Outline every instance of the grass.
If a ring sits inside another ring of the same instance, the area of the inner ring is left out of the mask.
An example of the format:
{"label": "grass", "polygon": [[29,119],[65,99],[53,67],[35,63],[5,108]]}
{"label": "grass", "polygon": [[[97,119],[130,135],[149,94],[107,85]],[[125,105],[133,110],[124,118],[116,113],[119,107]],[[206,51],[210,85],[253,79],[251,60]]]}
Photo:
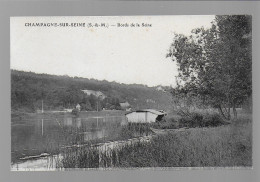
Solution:
{"label": "grass", "polygon": [[[104,128],[106,132],[102,138],[90,139],[88,140],[84,138],[84,133],[97,129],[96,122],[92,121],[83,122],[81,127],[75,127],[76,118],[72,119],[73,126],[68,126],[63,124],[63,122],[60,122],[61,126],[55,121],[61,121],[65,118],[71,116],[66,113],[44,113],[42,114],[30,114],[18,115],[14,118],[12,118],[12,126],[11,156],[11,160],[13,163],[20,162],[23,157],[40,155],[42,153],[47,153],[51,155],[58,154],[62,152],[64,146],[70,146],[76,144],[89,144],[89,145],[93,144],[102,143],[107,141],[126,140],[130,138],[147,135],[151,133],[149,126],[145,124],[136,123],[125,125],[121,125],[121,123],[118,119],[115,121],[111,118],[106,120],[106,122],[99,122],[99,127]],[[82,118],[86,117],[95,116],[122,116],[119,111],[103,111],[99,112],[94,112],[88,113],[86,112],[80,113]],[[41,121],[41,117],[48,118],[44,120],[44,132],[42,136],[41,132]],[[20,115],[23,119],[18,119]]]}
{"label": "grass", "polygon": [[215,113],[204,113],[194,112],[187,116],[179,117],[179,118],[173,115],[169,116],[168,116],[163,120],[159,122],[153,123],[151,123],[151,127],[158,129],[171,129],[186,128],[205,127],[214,127],[223,125],[228,124],[228,123],[223,120],[219,114]]}
{"label": "grass", "polygon": [[178,127],[189,127],[193,128],[198,127],[214,127],[223,125],[228,124],[228,123],[224,121],[220,115],[216,113],[210,113],[212,114],[207,113],[203,113],[196,112],[192,113],[188,116],[182,117],[179,121],[178,125],[180,126]]}
{"label": "grass", "polygon": [[120,140],[125,139],[129,139],[134,137],[143,136],[147,136],[153,133],[152,132],[150,129],[150,124],[146,123],[128,123],[127,125],[123,126],[120,132],[120,138],[119,138]]}
{"label": "grass", "polygon": [[82,168],[115,167],[125,168],[136,167],[241,167],[252,167],[252,123],[251,116],[245,115],[240,115],[238,120],[234,121],[229,125],[224,125],[216,127],[196,128],[191,128],[181,132],[176,131],[163,135],[159,135],[153,138],[151,142],[145,143],[140,142],[130,145],[126,145],[120,148],[114,149],[109,152],[101,153],[96,149],[92,149],[80,148],[73,152],[67,151],[63,153],[64,157],[61,162],[61,165],[66,168],[73,168],[77,167]]}

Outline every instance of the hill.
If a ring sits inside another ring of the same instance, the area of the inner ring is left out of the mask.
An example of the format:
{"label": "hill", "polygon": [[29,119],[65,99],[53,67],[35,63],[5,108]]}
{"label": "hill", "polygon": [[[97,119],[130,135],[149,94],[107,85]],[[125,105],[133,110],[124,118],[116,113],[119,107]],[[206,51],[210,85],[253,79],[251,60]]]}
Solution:
{"label": "hill", "polygon": [[[61,110],[67,108],[74,108],[79,103],[84,111],[85,110],[117,109],[118,110],[122,109],[119,103],[126,102],[130,104],[132,109],[136,109],[151,108],[167,110],[171,110],[171,95],[167,92],[155,89],[159,87],[149,87],[145,85],[135,84],[122,84],[114,82],[109,82],[105,80],[101,81],[97,80],[78,77],[61,76],[44,74],[37,74],[32,72],[28,72],[13,70],[11,70],[11,103],[12,111],[35,112],[42,107],[42,101],[43,103],[44,110]],[[88,95],[81,90],[90,90],[97,93],[103,93],[105,97],[101,99],[94,94]]]}

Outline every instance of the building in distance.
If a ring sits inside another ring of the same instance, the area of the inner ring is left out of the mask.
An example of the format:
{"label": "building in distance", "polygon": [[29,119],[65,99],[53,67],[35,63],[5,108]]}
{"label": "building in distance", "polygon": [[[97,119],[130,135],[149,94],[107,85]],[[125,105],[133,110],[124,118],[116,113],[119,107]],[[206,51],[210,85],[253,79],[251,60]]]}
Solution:
{"label": "building in distance", "polygon": [[126,101],[127,102],[119,103],[122,110],[130,111],[131,109],[131,105]]}
{"label": "building in distance", "polygon": [[93,95],[103,100],[104,99],[106,98],[106,95],[100,91],[88,90],[84,89],[86,90],[80,90],[83,91],[85,95],[86,93],[88,96]]}

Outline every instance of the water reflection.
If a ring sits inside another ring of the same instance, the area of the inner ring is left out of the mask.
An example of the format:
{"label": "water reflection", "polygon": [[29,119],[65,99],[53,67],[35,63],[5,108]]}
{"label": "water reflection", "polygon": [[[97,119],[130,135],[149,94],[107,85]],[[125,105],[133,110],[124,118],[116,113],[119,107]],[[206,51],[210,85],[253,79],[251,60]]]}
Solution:
{"label": "water reflection", "polygon": [[[84,131],[97,132],[97,130],[103,130],[105,131],[108,127],[117,126],[122,126],[127,124],[127,121],[121,117],[111,117],[109,118],[101,117],[81,118],[65,117],[67,118],[61,119],[53,119],[55,120],[42,119],[38,120],[38,123],[40,123],[40,128],[42,137],[46,132],[48,134],[55,128],[60,131],[69,130],[77,131],[77,129],[83,129]],[[46,127],[51,128],[53,129],[46,131]],[[36,130],[40,129],[36,127],[35,130]],[[13,128],[16,126],[12,126]],[[23,125],[26,126],[28,125]]]}
{"label": "water reflection", "polygon": [[105,129],[100,129],[102,130],[90,131],[89,132],[87,131],[83,133],[84,135],[84,141],[87,141],[96,139],[100,139],[105,137]]}
{"label": "water reflection", "polygon": [[81,123],[81,118],[76,118],[76,124],[77,128],[80,128],[82,124]]}
{"label": "water reflection", "polygon": [[42,126],[41,124],[42,128],[41,126],[42,131],[41,129],[42,133],[42,137],[43,135],[43,119],[41,120]]}
{"label": "water reflection", "polygon": [[68,118],[64,118],[64,120],[63,121],[65,126],[71,126],[72,124],[72,118],[70,117]]}
{"label": "water reflection", "polygon": [[12,159],[41,153],[52,150],[60,146],[65,145],[65,146],[77,143],[83,143],[90,140],[100,139],[104,138],[108,136],[115,135],[120,131],[120,127],[126,124],[125,117],[123,116],[109,116],[105,117],[77,117],[79,118],[70,117],[47,119],[41,119],[33,118],[26,120],[16,121],[12,121],[11,130],[11,143]]}

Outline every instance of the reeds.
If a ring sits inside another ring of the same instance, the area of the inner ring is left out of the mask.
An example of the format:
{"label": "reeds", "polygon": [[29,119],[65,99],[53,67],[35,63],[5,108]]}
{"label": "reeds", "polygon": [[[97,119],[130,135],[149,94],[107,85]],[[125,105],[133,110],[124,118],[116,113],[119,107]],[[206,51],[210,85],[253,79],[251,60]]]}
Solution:
{"label": "reeds", "polygon": [[115,148],[111,150],[103,152],[97,149],[91,148],[81,148],[76,152],[72,152],[68,151],[64,153],[64,157],[61,163],[65,168],[72,168],[76,167],[83,168],[103,168],[114,167],[119,168],[146,167],[252,167],[252,123],[250,118],[242,118],[231,124],[210,128],[193,128],[182,131],[177,131],[162,135],[156,136],[149,142],[136,142],[132,144],[122,145],[122,147]]}
{"label": "reeds", "polygon": [[128,124],[122,127],[120,134],[121,138],[119,139],[127,139],[139,136],[147,136],[151,134],[152,134],[152,132],[150,128],[152,126],[148,123],[128,123]]}
{"label": "reeds", "polygon": [[[41,126],[34,125],[16,128],[12,128],[12,149],[11,160],[13,163],[21,161],[20,158],[24,158],[26,156],[34,156],[39,155],[42,153],[47,153],[51,155],[58,154],[63,151],[67,147],[77,145],[81,145],[101,143],[107,141],[112,141],[125,140],[136,137],[141,136],[148,136],[151,132],[149,125],[145,124],[137,123],[131,123],[127,125],[121,125],[120,120],[107,120],[107,122],[99,122],[98,128],[95,121],[89,121],[84,123],[79,127],[73,126],[69,126],[62,124],[51,125],[45,124],[43,136],[42,133],[33,134],[34,137],[28,137],[32,135],[31,132],[34,132],[35,128]],[[101,138],[85,139],[84,136],[86,132],[91,132],[95,133],[95,131],[100,129],[104,129],[104,136]],[[18,136],[22,136],[26,139],[21,142],[16,142],[21,140],[14,138]],[[53,120],[47,120],[50,122],[55,122],[61,120],[53,117]],[[74,126],[76,122],[73,119]]]}

